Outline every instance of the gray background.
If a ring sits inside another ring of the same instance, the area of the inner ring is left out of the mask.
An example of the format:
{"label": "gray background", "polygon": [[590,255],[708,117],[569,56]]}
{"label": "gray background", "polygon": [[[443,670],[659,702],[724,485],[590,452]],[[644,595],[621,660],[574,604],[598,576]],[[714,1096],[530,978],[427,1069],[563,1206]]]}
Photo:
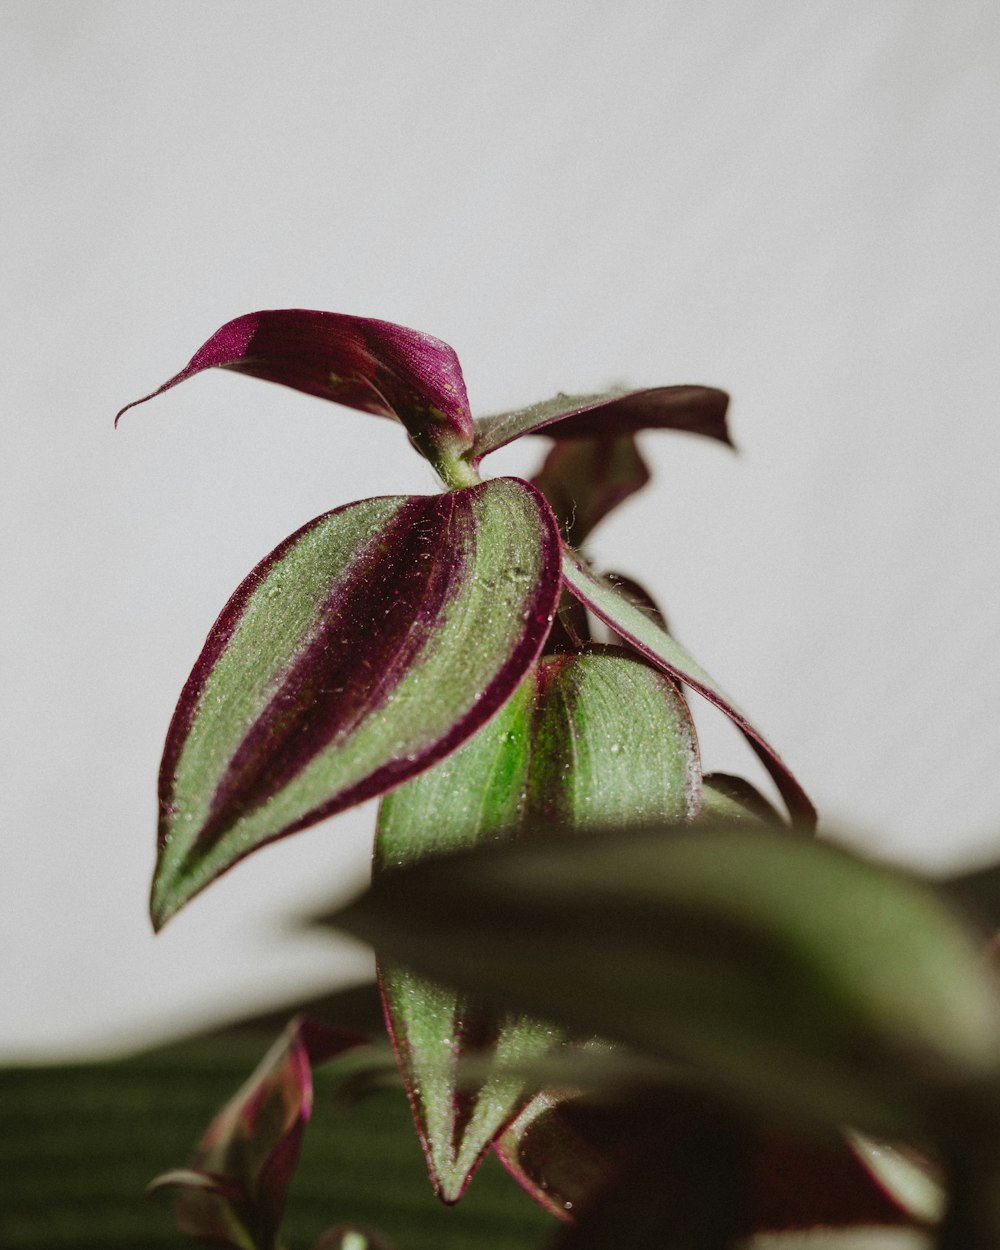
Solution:
{"label": "gray background", "polygon": [[[264,851],[221,880],[153,941],[146,918],[158,757],[173,703],[217,610],[247,570],[286,534],[317,513],[363,495],[434,490],[430,475],[393,425],[234,375],[204,375],[111,428],[114,410],[171,375],[224,320],[250,309],[298,305],[375,316],[428,330],[457,347],[477,413],[613,383],[704,382],[729,389],[739,454],[675,434],[646,436],[658,483],[599,531],[597,554],[655,586],[679,635],[782,749],[835,834],[894,859],[936,868],[1000,852],[1000,590],[996,519],[1000,18],[995,0],[924,4],[887,0],[628,0],[624,3],[144,2],[2,4],[2,414],[4,425],[2,852],[3,1057],[100,1052],[368,975],[367,953],[290,932],[289,916],[351,893],[364,879],[374,811],[370,805]],[[700,719],[707,765],[753,772],[743,744],[710,708]],[[493,459],[492,471],[527,471],[541,448],[525,444]]]}

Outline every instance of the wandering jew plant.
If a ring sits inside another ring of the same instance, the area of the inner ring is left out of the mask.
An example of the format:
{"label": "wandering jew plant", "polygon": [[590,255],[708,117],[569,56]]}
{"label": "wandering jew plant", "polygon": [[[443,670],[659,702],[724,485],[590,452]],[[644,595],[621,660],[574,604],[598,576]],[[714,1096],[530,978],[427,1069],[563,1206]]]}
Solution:
{"label": "wandering jew plant", "polygon": [[[526,1190],[564,1223],[554,1243],[566,1250],[645,1245],[732,1246],[756,1232],[822,1227],[929,1226],[942,1213],[941,1169],[964,1180],[940,1245],[986,1245],[981,1206],[964,1204],[970,1176],[993,1175],[1000,1151],[978,1172],[955,1143],[956,1113],[1000,1091],[1000,994],[963,924],[928,888],[793,834],[815,829],[814,807],[768,740],[673,637],[642,587],[595,571],[581,548],[601,519],[649,480],[635,437],[642,429],[673,429],[729,443],[724,393],[697,385],[556,398],[522,410],[473,420],[457,358],[439,339],[385,322],[309,310],[250,313],[223,326],[156,395],[212,366],[232,369],[400,423],[443,483],[438,495],[379,497],[341,506],[301,526],[250,573],[223,609],[181,694],[161,762],[159,850],[150,906],[156,928],[248,853],[369,798],[383,795],[375,841],[373,890],[334,923],[374,942],[387,1024],[435,1192],[454,1204],[491,1148]],[[361,1039],[299,1018],[205,1134],[192,1167],[166,1172],[156,1184],[179,1186],[178,1219],[185,1232],[248,1250],[273,1250],[312,1095],[312,1066],[358,1048]],[[685,691],[705,697],[736,723],[769,772],[788,811],[785,820],[744,780],[703,771]],[[535,478],[482,478],[489,453],[526,434],[551,440]],[[344,1224],[319,1239],[324,1250],[377,1250],[385,1239]],[[939,1156],[935,1166],[876,1139],[902,1140]]]}

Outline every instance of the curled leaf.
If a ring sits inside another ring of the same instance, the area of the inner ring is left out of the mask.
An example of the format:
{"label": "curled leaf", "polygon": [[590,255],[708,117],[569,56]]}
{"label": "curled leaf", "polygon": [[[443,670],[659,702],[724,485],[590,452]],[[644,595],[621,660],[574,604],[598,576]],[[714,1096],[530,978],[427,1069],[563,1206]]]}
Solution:
{"label": "curled leaf", "polygon": [[318,517],[284,542],[247,577],[216,622],[182,694],[169,731],[161,768],[159,853],[151,909],[157,928],[212,880],[256,848],[387,790],[443,757],[478,729],[509,697],[545,643],[559,591],[558,539],[550,512],[539,494],[523,481],[501,479],[437,496],[369,499]]}
{"label": "curled leaf", "polygon": [[655,665],[686,683],[723,711],[740,729],[775,781],[795,823],[808,831],[816,827],[816,811],[808,797],[785,763],[756,727],[703,668],[650,616],[604,580],[595,576],[572,551],[565,548],[562,567],[564,583],[593,613]]}
{"label": "curled leaf", "polygon": [[474,454],[476,460],[526,434],[542,433],[557,439],[602,438],[627,434],[643,429],[671,429],[698,434],[731,444],[726,423],[728,396],[720,390],[702,386],[682,385],[630,391],[576,396],[561,394],[523,409],[476,419]]}
{"label": "curled leaf", "polygon": [[351,1048],[365,1044],[364,1038],[300,1016],[292,1021],[250,1078],[213,1121],[200,1142],[192,1167],[167,1171],[152,1182],[150,1190],[177,1186],[176,1218],[182,1232],[246,1250],[273,1250],[305,1127],[311,1115],[313,1094],[312,1068]]}
{"label": "curled leaf", "polygon": [[369,413],[398,419],[424,454],[440,447],[457,457],[472,447],[473,427],[464,381],[457,358],[451,346],[429,335],[388,322],[333,313],[301,309],[265,310],[244,315],[225,324],[204,344],[184,368],[155,391],[121,409],[116,420],[130,408],[156,396],[208,368],[221,367],[283,385]]}

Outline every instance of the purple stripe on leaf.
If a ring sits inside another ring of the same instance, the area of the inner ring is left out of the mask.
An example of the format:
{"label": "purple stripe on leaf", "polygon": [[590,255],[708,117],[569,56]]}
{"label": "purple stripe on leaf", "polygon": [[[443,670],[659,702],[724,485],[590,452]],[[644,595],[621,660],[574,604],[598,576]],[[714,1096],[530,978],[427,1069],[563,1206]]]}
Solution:
{"label": "purple stripe on leaf", "polygon": [[437,496],[365,500],[316,519],[284,543],[246,578],[215,626],[185,688],[169,732],[161,773],[160,851],[151,908],[157,927],[218,875],[259,847],[394,787],[454,750],[506,702],[542,649],[560,591],[560,541],[551,512],[539,491],[516,479],[501,479]]}

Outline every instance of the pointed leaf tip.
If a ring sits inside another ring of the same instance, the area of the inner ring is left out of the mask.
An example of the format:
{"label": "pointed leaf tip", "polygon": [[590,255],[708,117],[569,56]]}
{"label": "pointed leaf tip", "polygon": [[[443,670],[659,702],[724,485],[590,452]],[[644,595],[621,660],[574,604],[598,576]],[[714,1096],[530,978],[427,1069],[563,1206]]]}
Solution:
{"label": "pointed leaf tip", "polygon": [[151,906],[157,928],[206,885],[254,849],[398,785],[455,749],[506,702],[544,645],[559,593],[559,542],[553,517],[542,496],[524,481],[498,479],[438,496],[368,499],[321,516],[287,539],[248,576],[217,620],[180,698],[169,732],[160,777],[160,845]]}
{"label": "pointed leaf tip", "polygon": [[164,392],[207,368],[222,367],[280,384],[369,413],[399,419],[416,442],[445,443],[455,455],[473,447],[473,425],[461,369],[453,348],[435,337],[385,321],[304,309],[281,309],[248,313],[225,324],[203,345],[184,368],[152,393],[123,407],[116,416],[115,425],[126,411]]}

